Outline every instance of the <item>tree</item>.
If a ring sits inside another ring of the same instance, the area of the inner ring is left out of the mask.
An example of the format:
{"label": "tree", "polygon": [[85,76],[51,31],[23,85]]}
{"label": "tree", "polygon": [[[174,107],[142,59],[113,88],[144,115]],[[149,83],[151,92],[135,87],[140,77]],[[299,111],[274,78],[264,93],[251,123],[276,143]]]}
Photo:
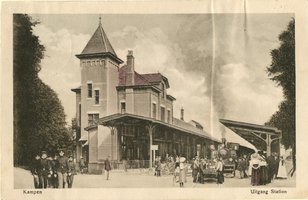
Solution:
{"label": "tree", "polygon": [[13,20],[14,24],[13,34],[13,73],[14,95],[14,165],[28,165],[35,155],[39,153],[43,150],[47,150],[51,154],[55,153],[57,149],[65,146],[69,147],[71,139],[70,135],[66,127],[64,109],[56,93],[39,78],[38,74],[41,68],[40,61],[43,59],[45,50],[44,46],[40,44],[39,38],[33,34],[32,27],[40,22],[34,21],[27,14],[14,14]]}
{"label": "tree", "polygon": [[266,124],[266,125],[270,126],[274,126],[282,131],[282,143],[286,149],[292,148],[293,156],[293,170],[291,176],[295,172],[296,166],[295,158],[296,152],[296,141],[295,118],[295,20],[294,19],[288,24],[288,28],[279,35],[279,39],[281,44],[280,47],[271,51],[272,61],[271,65],[267,69],[268,76],[270,76],[272,81],[275,81],[278,85],[282,87],[284,99],[279,106],[279,110],[274,114]]}

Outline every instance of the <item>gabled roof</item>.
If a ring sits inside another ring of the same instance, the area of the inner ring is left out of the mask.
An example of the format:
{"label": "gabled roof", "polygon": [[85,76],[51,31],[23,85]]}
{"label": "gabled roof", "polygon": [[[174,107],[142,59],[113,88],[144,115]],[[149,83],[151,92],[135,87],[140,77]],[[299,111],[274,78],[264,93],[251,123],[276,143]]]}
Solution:
{"label": "gabled roof", "polygon": [[80,55],[75,55],[79,58],[83,56],[88,55],[90,56],[94,54],[103,55],[109,55],[114,58],[120,63],[123,63],[123,61],[117,57],[117,56],[105,32],[101,24],[100,22],[98,27],[87,44]]}
{"label": "gabled roof", "polygon": [[[154,85],[164,80],[167,84],[167,89],[169,86],[169,84],[167,78],[165,78],[162,74],[158,73],[148,74],[140,74],[135,71],[134,72],[135,86],[146,85]],[[125,86],[126,84],[126,64],[119,69],[119,82],[118,86]]]}
{"label": "gabled roof", "polygon": [[[146,85],[151,85],[143,76],[136,72],[134,72],[134,80],[135,86]],[[126,84],[126,65],[122,66],[119,70],[119,81],[118,86],[125,86]]]}

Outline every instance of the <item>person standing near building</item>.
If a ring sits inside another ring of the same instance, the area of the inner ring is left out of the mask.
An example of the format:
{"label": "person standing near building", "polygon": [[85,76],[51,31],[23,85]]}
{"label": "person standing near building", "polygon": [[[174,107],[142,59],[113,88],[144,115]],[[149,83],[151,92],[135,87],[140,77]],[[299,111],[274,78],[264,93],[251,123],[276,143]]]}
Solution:
{"label": "person standing near building", "polygon": [[80,157],[79,166],[81,174],[83,175],[83,170],[85,167],[85,161],[81,155]]}
{"label": "person standing near building", "polygon": [[274,153],[271,154],[271,155],[267,157],[266,162],[267,162],[268,174],[268,179],[267,183],[271,183],[272,180],[274,175]]}
{"label": "person standing near building", "polygon": [[186,171],[185,169],[186,165],[185,164],[186,158],[182,157],[180,157],[180,168],[179,181],[180,187],[184,187],[184,183],[188,182],[187,181],[186,176]]}
{"label": "person standing near building", "polygon": [[284,161],[283,156],[280,157],[279,167],[278,171],[277,178],[286,179],[287,177],[286,169],[285,164],[285,159]]}
{"label": "person standing near building", "polygon": [[57,156],[55,155],[50,162],[51,172],[50,170],[51,179],[50,177],[51,183],[51,187],[54,188],[58,188],[58,182],[57,167]]}
{"label": "person standing near building", "polygon": [[239,178],[242,179],[243,179],[244,175],[245,165],[245,161],[242,160],[242,158],[238,158],[238,162],[237,169],[239,173]]}
{"label": "person standing near building", "polygon": [[40,156],[37,154],[31,164],[31,173],[33,177],[34,181],[34,186],[36,189],[41,187],[39,186],[41,185],[39,179],[38,171],[39,171],[40,160]]}
{"label": "person standing near building", "polygon": [[251,185],[256,186],[260,185],[260,181],[262,176],[262,173],[260,167],[260,161],[259,157],[257,153],[255,153],[251,155],[251,165],[252,169],[251,178]]}
{"label": "person standing near building", "polygon": [[273,174],[275,179],[277,179],[278,170],[279,166],[279,158],[277,153],[274,154],[273,167]]}
{"label": "person standing near building", "polygon": [[57,160],[57,167],[58,183],[58,188],[62,188],[60,189],[67,187],[66,185],[67,181],[67,177],[68,163],[68,159],[65,155],[64,157],[64,151],[61,149],[59,153],[59,158]]}
{"label": "person standing near building", "polygon": [[204,184],[204,166],[205,162],[204,159],[200,159],[202,160],[199,162],[199,173],[200,179],[199,183]]}
{"label": "person standing near building", "polygon": [[199,165],[198,156],[196,156],[196,157],[193,164],[193,174],[194,174],[193,178],[193,182],[196,183],[198,178]]}
{"label": "person standing near building", "polygon": [[219,157],[216,167],[217,175],[217,184],[222,184],[224,181],[223,170],[223,166],[222,157]]}
{"label": "person standing near building", "polygon": [[39,171],[39,177],[41,185],[40,189],[41,188],[47,189],[45,188],[47,188],[48,180],[48,174],[51,168],[50,167],[49,162],[47,158],[47,153],[46,151],[42,151],[42,155],[40,160]]}
{"label": "person standing near building", "polygon": [[154,176],[157,176],[158,174],[157,170],[158,164],[158,156],[156,155],[155,159],[153,164],[155,168],[155,171]]}
{"label": "person standing near building", "polygon": [[110,156],[108,156],[105,161],[105,168],[107,180],[109,180],[109,172],[111,169],[110,160],[109,162]]}
{"label": "person standing near building", "polygon": [[72,155],[70,155],[68,161],[68,171],[67,178],[68,188],[72,188],[74,178],[76,167],[74,162],[73,161]]}
{"label": "person standing near building", "polygon": [[161,177],[161,168],[162,170],[161,161],[161,157],[159,156],[157,160],[157,177]]}

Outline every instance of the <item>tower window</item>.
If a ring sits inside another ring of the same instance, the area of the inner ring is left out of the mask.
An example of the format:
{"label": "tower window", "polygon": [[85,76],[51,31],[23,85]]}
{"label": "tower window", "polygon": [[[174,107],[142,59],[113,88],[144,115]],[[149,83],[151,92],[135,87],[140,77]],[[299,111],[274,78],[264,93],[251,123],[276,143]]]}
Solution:
{"label": "tower window", "polygon": [[121,102],[121,114],[125,114],[126,110],[125,112],[125,102]]}
{"label": "tower window", "polygon": [[95,90],[95,104],[99,104],[99,90]]}
{"label": "tower window", "polygon": [[97,67],[98,66],[100,65],[100,61],[98,59],[96,62]]}
{"label": "tower window", "polygon": [[152,113],[153,115],[152,116],[155,120],[156,118],[156,105],[154,102],[152,105],[152,110],[153,108]]}
{"label": "tower window", "polygon": [[87,66],[88,68],[91,64],[91,62],[89,61],[87,61]]}
{"label": "tower window", "polygon": [[85,67],[86,66],[86,62],[84,60],[82,63],[82,67]]}
{"label": "tower window", "polygon": [[92,66],[95,66],[95,61],[92,61]]}
{"label": "tower window", "polygon": [[102,66],[105,67],[105,61],[103,60],[101,60]]}
{"label": "tower window", "polygon": [[88,88],[88,98],[92,98],[92,84],[90,83],[91,84],[87,84]]}

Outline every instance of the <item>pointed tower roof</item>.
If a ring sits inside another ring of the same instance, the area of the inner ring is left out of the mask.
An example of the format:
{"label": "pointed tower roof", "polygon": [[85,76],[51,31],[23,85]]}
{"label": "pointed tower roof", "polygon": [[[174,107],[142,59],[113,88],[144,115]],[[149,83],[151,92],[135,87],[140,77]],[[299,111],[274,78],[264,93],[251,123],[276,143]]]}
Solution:
{"label": "pointed tower roof", "polygon": [[101,21],[100,21],[98,27],[87,44],[80,55],[75,55],[79,58],[96,56],[103,55],[108,55],[114,58],[117,62],[122,63],[123,63],[123,61],[117,57],[117,56],[102,26]]}

